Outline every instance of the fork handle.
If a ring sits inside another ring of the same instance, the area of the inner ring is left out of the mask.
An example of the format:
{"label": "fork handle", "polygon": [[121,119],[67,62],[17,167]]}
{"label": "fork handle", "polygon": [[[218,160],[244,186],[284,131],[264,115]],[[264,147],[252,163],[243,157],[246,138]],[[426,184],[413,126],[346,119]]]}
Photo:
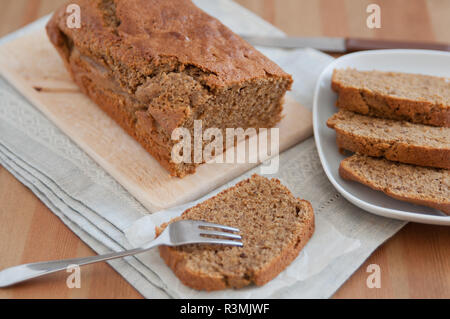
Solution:
{"label": "fork handle", "polygon": [[28,280],[39,277],[59,271],[65,270],[70,266],[80,266],[113,259],[129,256],[141,253],[161,244],[159,241],[155,240],[143,248],[139,248],[120,252],[117,252],[94,256],[45,262],[40,262],[20,265],[8,268],[0,271],[0,288],[6,287]]}

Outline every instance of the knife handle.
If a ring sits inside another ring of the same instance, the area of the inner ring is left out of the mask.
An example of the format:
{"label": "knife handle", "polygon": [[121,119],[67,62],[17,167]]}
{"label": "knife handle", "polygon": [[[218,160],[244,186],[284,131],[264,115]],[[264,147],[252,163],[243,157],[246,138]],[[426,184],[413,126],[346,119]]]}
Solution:
{"label": "knife handle", "polygon": [[421,42],[406,42],[389,40],[369,39],[352,38],[348,38],[345,43],[347,52],[361,51],[363,50],[386,49],[424,49],[431,50],[450,51],[450,45],[441,43]]}

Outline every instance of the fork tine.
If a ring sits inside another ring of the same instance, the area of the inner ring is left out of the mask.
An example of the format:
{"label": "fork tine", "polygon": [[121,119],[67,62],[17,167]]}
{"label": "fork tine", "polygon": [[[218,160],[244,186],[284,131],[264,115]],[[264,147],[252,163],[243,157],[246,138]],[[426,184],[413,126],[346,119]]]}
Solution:
{"label": "fork tine", "polygon": [[231,227],[232,226],[227,226],[219,224],[212,223],[201,221],[199,221],[198,224],[199,227],[212,227],[217,228],[234,232],[238,232],[241,231],[237,228]]}
{"label": "fork tine", "polygon": [[225,240],[213,238],[210,238],[201,236],[201,241],[200,243],[220,244],[225,245],[229,245],[242,247],[243,245],[243,243],[239,241],[229,240]]}
{"label": "fork tine", "polygon": [[220,232],[216,231],[208,230],[201,229],[201,231],[200,235],[208,235],[219,236],[231,239],[236,239],[240,240],[243,238],[239,235],[225,232]]}

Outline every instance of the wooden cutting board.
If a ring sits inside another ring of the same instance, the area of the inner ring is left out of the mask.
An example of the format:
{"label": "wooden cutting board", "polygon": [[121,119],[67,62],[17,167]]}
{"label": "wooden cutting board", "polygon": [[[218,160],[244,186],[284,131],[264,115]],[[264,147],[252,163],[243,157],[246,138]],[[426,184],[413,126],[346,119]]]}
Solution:
{"label": "wooden cutting board", "polygon": [[[136,142],[88,98],[84,95],[72,81],[60,58],[48,40],[44,29],[26,35],[0,46],[0,73],[35,106],[75,142],[151,212],[181,204],[200,197],[257,165],[253,163],[239,164],[202,164],[195,173],[182,179],[170,176],[164,168]],[[312,120],[311,112],[288,96],[285,103],[283,120],[279,123],[280,145],[280,152],[294,145],[312,135]]]}

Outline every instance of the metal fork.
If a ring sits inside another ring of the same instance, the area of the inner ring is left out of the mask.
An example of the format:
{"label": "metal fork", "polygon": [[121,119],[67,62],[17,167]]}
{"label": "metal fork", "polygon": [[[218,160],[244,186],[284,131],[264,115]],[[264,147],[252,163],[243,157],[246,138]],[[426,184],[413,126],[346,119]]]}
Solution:
{"label": "metal fork", "polygon": [[[68,259],[55,261],[31,263],[12,267],[0,271],[0,288],[7,287],[28,280],[66,269],[72,266],[80,266],[113,259],[139,254],[149,250],[160,245],[175,246],[198,243],[207,244],[216,244],[238,246],[242,247],[241,236],[231,232],[239,232],[239,229],[232,227],[200,221],[186,220],[181,220],[168,225],[162,233],[152,241],[139,248],[126,251],[109,253],[107,254],[83,258]],[[205,229],[205,227],[217,229],[215,230]]]}

